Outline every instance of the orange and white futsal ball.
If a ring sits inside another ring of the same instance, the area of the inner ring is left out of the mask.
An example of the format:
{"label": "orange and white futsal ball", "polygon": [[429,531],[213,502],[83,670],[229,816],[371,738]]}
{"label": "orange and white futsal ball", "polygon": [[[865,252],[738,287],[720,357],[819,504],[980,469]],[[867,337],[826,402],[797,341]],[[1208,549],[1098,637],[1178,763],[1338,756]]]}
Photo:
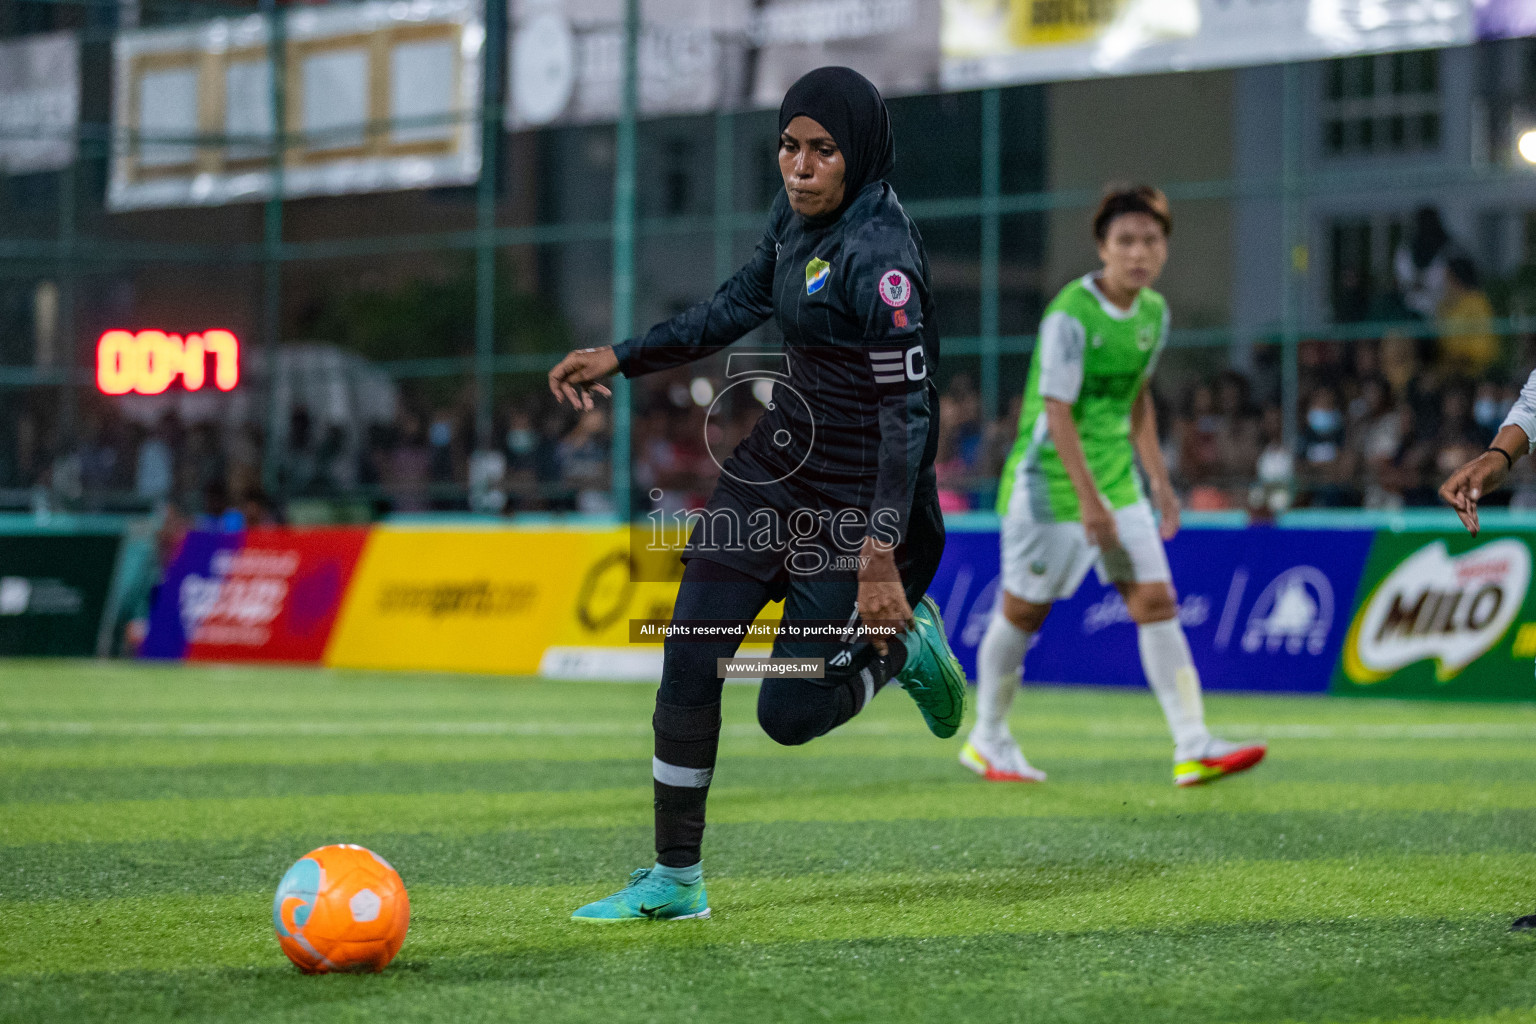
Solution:
{"label": "orange and white futsal ball", "polygon": [[285,954],[305,973],[382,970],[399,951],[407,933],[410,913],[408,896],[400,876],[387,861],[365,848],[351,843],[319,847],[298,860],[281,879],[273,904],[273,920],[277,938]]}

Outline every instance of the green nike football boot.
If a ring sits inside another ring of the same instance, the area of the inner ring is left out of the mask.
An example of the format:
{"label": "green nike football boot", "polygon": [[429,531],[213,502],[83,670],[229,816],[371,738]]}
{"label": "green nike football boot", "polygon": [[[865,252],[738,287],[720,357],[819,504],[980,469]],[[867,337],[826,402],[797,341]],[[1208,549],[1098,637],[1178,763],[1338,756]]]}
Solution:
{"label": "green nike football boot", "polygon": [[931,732],[942,739],[955,735],[963,719],[966,683],[965,676],[949,645],[937,604],[925,595],[914,610],[915,628],[906,633],[907,661],[895,680],[916,702]]}
{"label": "green nike football boot", "polygon": [[593,923],[608,923],[645,920],[684,920],[710,917],[710,911],[701,872],[696,882],[688,884],[658,873],[655,868],[642,868],[632,873],[626,886],[609,897],[580,907],[572,915],[572,920]]}

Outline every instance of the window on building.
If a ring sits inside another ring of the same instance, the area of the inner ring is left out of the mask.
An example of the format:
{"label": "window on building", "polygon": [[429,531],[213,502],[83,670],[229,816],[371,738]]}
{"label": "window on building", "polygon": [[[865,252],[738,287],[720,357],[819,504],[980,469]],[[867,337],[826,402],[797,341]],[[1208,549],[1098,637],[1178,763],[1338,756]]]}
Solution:
{"label": "window on building", "polygon": [[1536,210],[1528,210],[1524,213],[1523,220],[1522,261],[1527,264],[1536,264]]}
{"label": "window on building", "polygon": [[1423,152],[1438,149],[1441,140],[1439,51],[1430,50],[1343,58],[1326,64],[1322,110],[1324,152],[1337,157]]}
{"label": "window on building", "polygon": [[1328,224],[1330,252],[1330,300],[1335,321],[1343,323],[1397,318],[1400,312],[1392,300],[1397,288],[1393,263],[1395,252],[1404,240],[1411,215],[1407,212],[1338,217]]}

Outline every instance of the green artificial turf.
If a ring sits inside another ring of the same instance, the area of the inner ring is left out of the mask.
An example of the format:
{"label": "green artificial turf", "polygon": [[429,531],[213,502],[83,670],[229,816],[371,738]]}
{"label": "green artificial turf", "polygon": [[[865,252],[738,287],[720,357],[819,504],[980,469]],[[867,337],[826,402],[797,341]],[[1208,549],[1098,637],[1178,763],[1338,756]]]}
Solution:
{"label": "green artificial turf", "polygon": [[[713,920],[600,928],[569,923],[572,908],[616,888],[630,869],[650,862],[649,686],[309,670],[9,662],[0,667],[0,1021],[454,1021],[854,1021],[1419,1022],[1536,1022],[1536,936],[1508,932],[1512,917],[1536,911],[1536,707],[1209,695],[1211,723],[1225,736],[1269,738],[1271,758],[1249,775],[1192,791],[1170,785],[1170,745],[1155,702],[1143,691],[1032,688],[1016,702],[1015,734],[1052,779],[1041,787],[985,784],[955,764],[959,740],[934,741],[905,695],[891,690],[846,728],[800,749],[777,748],[754,725],[754,689],[729,686],[705,860]],[[303,977],[285,961],[270,931],[270,896],[285,868],[310,847],[360,841],[395,863],[412,893],[412,929],[400,957],[383,975]]]}

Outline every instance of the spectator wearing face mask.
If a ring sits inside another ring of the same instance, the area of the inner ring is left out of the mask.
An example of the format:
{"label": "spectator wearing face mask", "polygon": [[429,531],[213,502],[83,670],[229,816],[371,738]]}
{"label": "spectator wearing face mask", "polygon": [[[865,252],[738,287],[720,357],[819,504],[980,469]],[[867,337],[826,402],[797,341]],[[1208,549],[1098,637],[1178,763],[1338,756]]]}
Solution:
{"label": "spectator wearing face mask", "polygon": [[1477,387],[1473,401],[1472,414],[1474,422],[1488,444],[1492,441],[1513,404],[1513,396],[1506,394],[1506,390],[1494,381],[1483,381]]}
{"label": "spectator wearing face mask", "polygon": [[1300,450],[1303,480],[1311,494],[1311,503],[1316,506],[1333,507],[1357,504],[1353,483],[1354,458],[1345,443],[1346,425],[1338,394],[1331,386],[1315,389],[1308,404],[1302,431]]}

